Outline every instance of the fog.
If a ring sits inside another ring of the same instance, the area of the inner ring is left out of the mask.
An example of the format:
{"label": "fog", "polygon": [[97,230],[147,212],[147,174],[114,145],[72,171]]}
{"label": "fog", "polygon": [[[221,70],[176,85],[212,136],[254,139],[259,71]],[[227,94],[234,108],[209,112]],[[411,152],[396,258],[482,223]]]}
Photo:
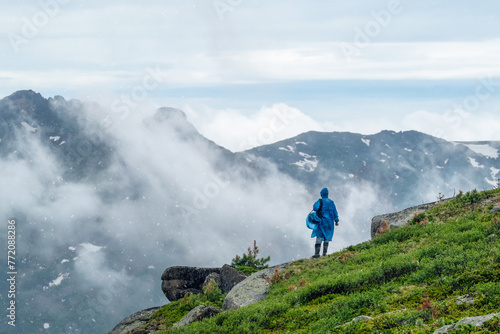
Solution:
{"label": "fog", "polygon": [[[236,254],[241,255],[256,240],[262,257],[271,256],[271,265],[311,256],[314,241],[305,225],[305,218],[320,193],[311,194],[304,185],[279,172],[274,165],[243,153],[236,155],[205,139],[179,114],[170,110],[157,111],[147,108],[125,115],[115,115],[102,126],[105,109],[89,103],[80,119],[80,131],[85,131],[87,137],[107,141],[112,148],[111,159],[105,169],[77,180],[65,180],[66,168],[38,131],[27,132],[21,127],[16,132],[16,152],[0,162],[0,182],[6,190],[0,194],[2,216],[16,219],[18,226],[18,257],[23,263],[19,278],[23,293],[18,298],[25,315],[20,326],[30,330],[41,329],[46,323],[53,332],[106,331],[132,312],[168,303],[160,288],[162,271],[173,265],[216,267],[231,263]],[[369,207],[376,197],[370,188],[345,188],[332,189],[332,198],[336,200],[342,224],[337,230],[330,250],[335,250],[369,238],[369,221],[359,211],[360,202]],[[91,153],[84,150],[79,160],[89,159]]]}

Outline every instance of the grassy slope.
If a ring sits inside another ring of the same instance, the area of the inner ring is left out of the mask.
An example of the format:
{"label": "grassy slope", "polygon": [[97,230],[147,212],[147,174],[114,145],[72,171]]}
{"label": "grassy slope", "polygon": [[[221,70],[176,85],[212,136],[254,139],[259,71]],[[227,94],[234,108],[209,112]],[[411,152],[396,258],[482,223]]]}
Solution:
{"label": "grassy slope", "polygon": [[[168,332],[181,333],[432,333],[436,328],[453,323],[464,317],[494,313],[500,311],[500,226],[490,212],[494,204],[500,202],[500,189],[486,192],[461,194],[454,199],[419,216],[406,227],[387,231],[370,241],[349,247],[343,251],[318,259],[305,259],[294,262],[286,272],[280,273],[273,282],[268,297],[262,301],[239,310],[224,312],[210,319]],[[159,321],[167,321],[167,328],[186,312],[186,303],[175,302],[168,305],[162,311]],[[467,333],[500,332],[500,321],[494,319],[481,328],[459,330],[454,333]],[[470,295],[475,299],[472,304],[457,305],[456,299],[464,295]],[[354,318],[361,315],[370,316],[372,320],[349,322]],[[184,311],[178,312],[182,306]]]}

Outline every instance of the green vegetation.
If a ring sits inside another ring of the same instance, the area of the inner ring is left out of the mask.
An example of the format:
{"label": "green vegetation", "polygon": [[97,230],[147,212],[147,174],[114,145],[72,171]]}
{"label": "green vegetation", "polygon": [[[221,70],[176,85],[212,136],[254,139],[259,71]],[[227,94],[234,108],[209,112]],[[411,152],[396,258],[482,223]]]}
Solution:
{"label": "green vegetation", "polygon": [[[387,230],[370,241],[348,247],[342,251],[319,259],[304,259],[296,261],[284,272],[276,274],[271,281],[270,293],[264,301],[236,310],[223,312],[218,315],[179,329],[166,331],[161,333],[341,333],[432,333],[439,327],[456,322],[462,318],[500,312],[500,247],[498,218],[490,212],[495,203],[500,202],[500,188],[492,191],[461,193],[455,198],[417,216],[405,227]],[[179,301],[165,306],[157,315],[157,319],[163,319],[167,329],[199,301]],[[494,318],[481,327],[463,326],[449,333],[477,333],[500,332],[500,319]],[[371,317],[361,321],[351,321],[361,315]],[[209,300],[206,292],[199,297],[189,296]],[[456,303],[465,296],[469,302]]]}
{"label": "green vegetation", "polygon": [[259,250],[255,239],[254,242],[253,251],[249,246],[246,254],[244,253],[241,257],[237,254],[232,260],[231,266],[237,270],[245,275],[249,275],[260,270],[268,268],[267,264],[270,260],[270,256],[263,258],[257,259]]}
{"label": "green vegetation", "polygon": [[[190,311],[200,305],[211,305],[221,309],[225,294],[223,294],[217,284],[214,280],[211,280],[203,289],[203,294],[196,294],[187,293],[182,299],[170,303],[164,306],[154,314],[152,321],[145,327],[153,326],[162,329],[168,329],[170,328]],[[142,328],[138,328],[137,330],[144,329]]]}

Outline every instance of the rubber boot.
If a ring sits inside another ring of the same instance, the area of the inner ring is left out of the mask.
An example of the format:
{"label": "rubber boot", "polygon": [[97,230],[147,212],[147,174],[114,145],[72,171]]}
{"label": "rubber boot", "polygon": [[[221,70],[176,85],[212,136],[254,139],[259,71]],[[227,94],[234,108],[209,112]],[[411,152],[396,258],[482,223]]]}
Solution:
{"label": "rubber boot", "polygon": [[327,255],[328,245],[329,247],[329,242],[323,242],[323,254],[321,255],[325,256]]}
{"label": "rubber boot", "polygon": [[314,258],[318,258],[320,257],[319,253],[320,253],[321,244],[315,244],[315,254],[311,257]]}

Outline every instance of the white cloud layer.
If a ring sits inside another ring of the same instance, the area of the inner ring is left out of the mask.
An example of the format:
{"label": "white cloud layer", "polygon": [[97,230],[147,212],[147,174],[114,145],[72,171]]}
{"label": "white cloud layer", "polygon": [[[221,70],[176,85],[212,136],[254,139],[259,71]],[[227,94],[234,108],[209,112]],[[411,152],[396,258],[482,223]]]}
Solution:
{"label": "white cloud layer", "polygon": [[278,103],[268,107],[264,107],[254,112],[245,112],[237,110],[217,110],[207,109],[200,111],[187,106],[186,112],[190,118],[204,136],[211,139],[218,144],[234,152],[269,144],[292,137],[304,132],[312,130],[322,131],[324,127],[299,110],[282,103]]}
{"label": "white cloud layer", "polygon": [[[89,94],[95,101],[100,93],[130,94],[130,90],[141,82],[148,68],[159,68],[165,77],[149,96],[161,105],[167,98],[175,105],[185,105],[184,99],[205,99],[205,107],[215,113],[207,124],[197,121],[197,126],[208,135],[218,130],[224,121],[215,119],[224,115],[243,126],[238,132],[252,135],[252,123],[259,124],[263,114],[255,106],[285,103],[313,119],[305,123],[316,129],[317,123],[355,124],[364,119],[367,104],[378,113],[370,118],[381,125],[376,128],[392,128],[395,119],[408,117],[418,109],[438,113],[436,99],[448,99],[457,95],[457,81],[500,77],[500,22],[492,15],[500,9],[499,2],[491,0],[478,4],[465,1],[436,3],[431,1],[350,1],[345,3],[320,1],[313,4],[296,0],[267,2],[261,1],[229,1],[222,11],[210,1],[172,1],[160,4],[154,0],[135,3],[119,1],[96,1],[28,0],[5,5],[0,16],[0,45],[5,52],[1,54],[0,92],[4,97],[19,89],[34,89],[45,96],[64,95],[68,98],[86,98]],[[419,80],[434,81],[444,87],[438,93],[427,92],[420,97],[430,108],[418,106],[397,110],[393,107],[409,102],[401,94],[398,82],[415,83],[415,90],[420,90]],[[333,82],[350,81],[349,85],[356,94],[323,91],[310,97],[312,81]],[[377,90],[381,81],[397,82],[384,90],[390,96],[371,96],[369,92]],[[245,112],[246,121],[228,111],[254,109],[252,116]],[[498,109],[498,102],[488,107],[487,113],[495,113]],[[273,98],[269,85],[284,93]],[[335,109],[342,110],[342,114],[330,117]],[[289,88],[288,83],[295,83],[294,89]],[[230,88],[238,87],[243,88],[236,92]],[[230,142],[241,141],[237,136]],[[465,134],[458,139],[471,138]]]}

